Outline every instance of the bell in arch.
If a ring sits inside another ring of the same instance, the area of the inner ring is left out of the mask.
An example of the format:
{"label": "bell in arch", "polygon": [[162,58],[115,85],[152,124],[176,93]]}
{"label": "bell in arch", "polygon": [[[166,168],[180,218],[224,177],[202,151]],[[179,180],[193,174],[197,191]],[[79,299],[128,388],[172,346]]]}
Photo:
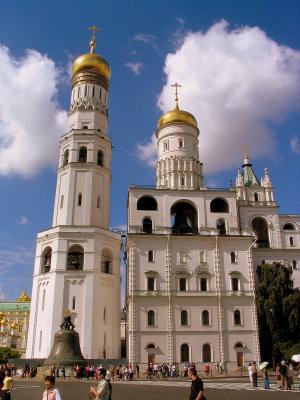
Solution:
{"label": "bell in arch", "polygon": [[178,211],[175,216],[174,223],[172,229],[173,233],[192,233],[192,228],[188,223],[187,215],[182,211]]}

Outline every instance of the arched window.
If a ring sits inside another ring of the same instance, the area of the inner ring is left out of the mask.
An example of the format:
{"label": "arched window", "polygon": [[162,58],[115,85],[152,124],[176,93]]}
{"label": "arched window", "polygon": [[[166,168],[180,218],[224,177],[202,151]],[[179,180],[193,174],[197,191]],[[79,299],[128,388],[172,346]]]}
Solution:
{"label": "arched window", "polygon": [[295,230],[295,228],[293,224],[291,223],[287,223],[283,226],[283,230]]}
{"label": "arched window", "polygon": [[88,126],[87,125],[83,125],[82,128],[83,129],[88,129]]}
{"label": "arched window", "polygon": [[92,97],[95,97],[95,88],[93,85],[92,90]]}
{"label": "arched window", "polygon": [[188,315],[187,310],[182,310],[181,313],[181,326],[187,326],[188,324]]}
{"label": "arched window", "polygon": [[181,201],[181,202],[176,203],[172,206],[171,211],[171,218],[172,234],[194,234],[198,233],[197,222],[197,212],[194,206],[186,202]]}
{"label": "arched window", "polygon": [[226,235],[226,227],[225,220],[221,218],[219,218],[216,222],[216,227],[218,231],[218,234],[221,235]]}
{"label": "arched window", "polygon": [[254,193],[254,201],[257,202],[259,200],[258,193]]}
{"label": "arched window", "polygon": [[155,344],[151,343],[150,342],[147,346],[147,349],[155,349],[156,348]]}
{"label": "arched window", "polygon": [[210,344],[206,343],[207,344],[203,344],[202,349],[202,356],[203,360],[201,361],[206,362],[211,362],[212,358],[211,360],[211,348]]}
{"label": "arched window", "polygon": [[155,314],[153,310],[149,310],[148,313],[148,326],[155,326]]}
{"label": "arched window", "polygon": [[63,160],[63,165],[66,166],[64,165],[68,164],[69,156],[69,149],[66,149],[64,153]]}
{"label": "arched window", "polygon": [[189,348],[188,344],[185,343],[181,345],[180,354],[181,352],[181,362],[189,362]]}
{"label": "arched window", "polygon": [[295,245],[294,242],[294,237],[292,236],[290,236],[289,239],[290,246],[294,246]]}
{"label": "arched window", "polygon": [[77,205],[80,206],[82,205],[82,193],[78,193],[78,198]]}
{"label": "arched window", "polygon": [[143,219],[143,223],[142,227],[143,233],[151,234],[152,232],[152,222],[150,218],[145,218]]}
{"label": "arched window", "polygon": [[241,325],[241,315],[240,310],[234,310],[234,325]]}
{"label": "arched window", "polygon": [[270,247],[269,242],[268,227],[266,221],[262,218],[258,217],[253,219],[252,224],[252,228],[255,234],[256,238],[256,246],[259,248],[268,248]]}
{"label": "arched window", "polygon": [[46,247],[44,251],[43,251],[41,263],[41,273],[47,273],[50,271],[51,267],[52,251],[51,247]]}
{"label": "arched window", "polygon": [[203,327],[204,326],[208,326],[210,322],[209,321],[209,314],[208,310],[204,310],[203,309],[201,318],[202,322]]}
{"label": "arched window", "polygon": [[87,162],[87,148],[85,146],[81,146],[83,147],[80,147],[79,151],[78,162],[83,163]]}
{"label": "arched window", "polygon": [[78,245],[75,245],[70,248],[68,252],[67,265],[67,270],[83,270],[84,262],[84,252],[82,247]]}
{"label": "arched window", "polygon": [[154,262],[154,255],[153,250],[149,250],[148,253],[148,262]]}
{"label": "arched window", "polygon": [[97,202],[96,207],[99,208],[100,208],[100,196],[97,197]]}
{"label": "arched window", "polygon": [[137,202],[137,210],[157,210],[158,208],[156,200],[153,197],[149,196],[142,196]]}
{"label": "arched window", "polygon": [[226,200],[222,198],[216,198],[212,200],[210,204],[210,211],[212,212],[225,213],[229,212],[229,208],[228,204]]}
{"label": "arched window", "polygon": [[233,251],[230,253],[231,261],[232,264],[236,263],[237,259],[236,261],[236,253],[237,252]]}
{"label": "arched window", "polygon": [[60,202],[60,209],[62,209],[64,204],[64,195],[61,195]]}
{"label": "arched window", "polygon": [[101,255],[101,272],[107,274],[112,274],[113,254],[111,250],[106,248],[102,250]]}
{"label": "arched window", "polygon": [[76,298],[77,297],[73,296],[72,301],[72,310],[75,310],[76,308]]}
{"label": "arched window", "polygon": [[293,270],[297,270],[298,268],[298,264],[296,260],[293,260],[292,263]]}
{"label": "arched window", "polygon": [[103,167],[104,163],[104,154],[102,150],[98,150],[97,157],[97,164],[102,167]]}

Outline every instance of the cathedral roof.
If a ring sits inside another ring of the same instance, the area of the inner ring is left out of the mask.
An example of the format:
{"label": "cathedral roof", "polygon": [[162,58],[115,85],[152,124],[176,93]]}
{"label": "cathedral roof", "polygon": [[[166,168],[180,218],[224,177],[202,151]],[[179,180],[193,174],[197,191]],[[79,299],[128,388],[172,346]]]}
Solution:
{"label": "cathedral roof", "polygon": [[110,79],[111,75],[111,70],[109,65],[107,61],[99,55],[95,54],[96,42],[94,36],[90,43],[90,52],[82,55],[75,59],[72,66],[72,74],[73,76],[78,73],[82,72],[86,70],[93,70],[97,72],[108,80]]}
{"label": "cathedral roof", "polygon": [[194,116],[190,113],[186,111],[182,110],[177,106],[176,107],[176,108],[162,115],[158,121],[157,125],[157,129],[158,129],[167,124],[175,123],[179,122],[180,123],[185,123],[193,126],[198,129],[198,125],[196,120]]}

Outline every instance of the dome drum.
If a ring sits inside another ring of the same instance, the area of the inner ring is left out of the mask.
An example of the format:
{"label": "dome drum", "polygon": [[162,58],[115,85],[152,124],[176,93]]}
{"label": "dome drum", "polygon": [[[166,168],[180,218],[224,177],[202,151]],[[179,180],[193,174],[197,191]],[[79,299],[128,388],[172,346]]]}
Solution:
{"label": "dome drum", "polygon": [[88,83],[99,85],[108,90],[109,82],[107,78],[102,75],[101,76],[98,72],[91,69],[88,69],[77,73],[72,76],[72,89],[73,87],[79,84]]}

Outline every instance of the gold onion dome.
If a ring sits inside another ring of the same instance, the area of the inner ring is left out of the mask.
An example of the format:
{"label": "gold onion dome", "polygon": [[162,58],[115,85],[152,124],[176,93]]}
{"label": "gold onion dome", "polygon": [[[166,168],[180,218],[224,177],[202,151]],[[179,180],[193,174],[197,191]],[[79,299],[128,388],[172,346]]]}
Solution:
{"label": "gold onion dome", "polygon": [[73,76],[78,73],[82,72],[86,70],[93,70],[97,72],[103,76],[108,80],[110,79],[111,75],[111,70],[109,65],[107,61],[99,55],[95,54],[95,50],[96,44],[94,37],[90,43],[90,53],[84,54],[78,57],[74,62],[72,66],[72,74]]}
{"label": "gold onion dome", "polygon": [[197,128],[198,130],[198,125],[196,120],[194,116],[190,113],[186,111],[179,109],[178,105],[177,104],[175,109],[166,113],[162,115],[158,121],[157,125],[157,129],[158,129],[167,124],[180,122],[178,123],[185,123],[193,126]]}
{"label": "gold onion dome", "polygon": [[17,299],[17,302],[30,302],[31,300],[31,299],[27,294],[25,289],[24,289],[21,294]]}

